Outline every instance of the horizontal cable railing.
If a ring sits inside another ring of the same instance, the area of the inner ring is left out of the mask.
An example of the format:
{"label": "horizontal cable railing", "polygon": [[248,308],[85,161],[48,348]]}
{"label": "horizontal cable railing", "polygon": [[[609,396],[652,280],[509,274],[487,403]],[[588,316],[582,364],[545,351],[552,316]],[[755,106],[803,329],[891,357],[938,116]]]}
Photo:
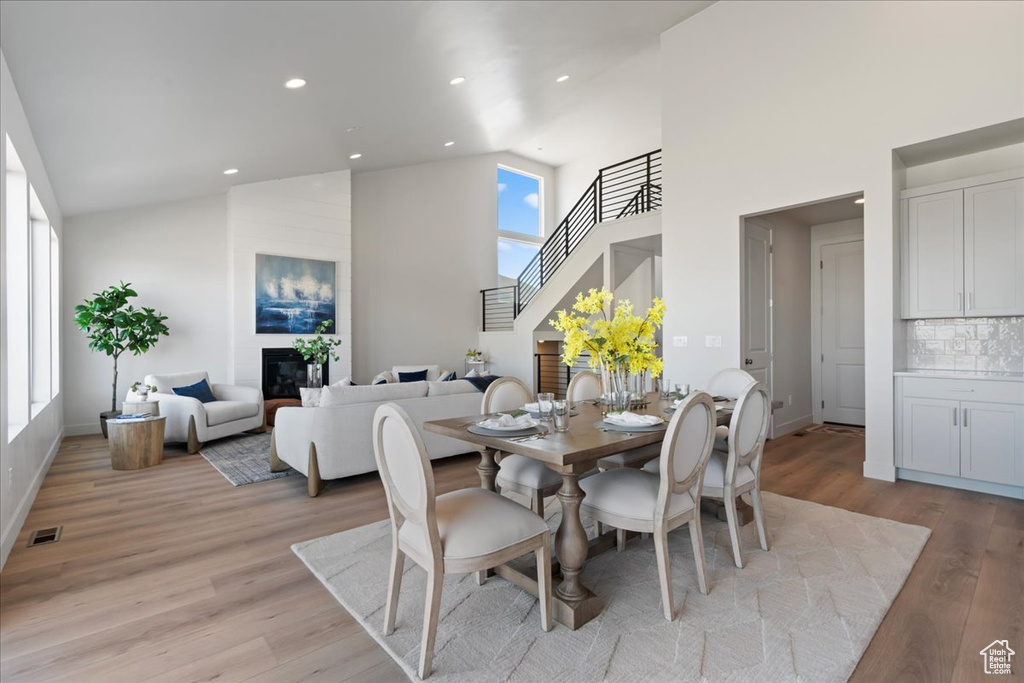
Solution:
{"label": "horizontal cable railing", "polygon": [[589,369],[587,356],[582,356],[570,367],[561,362],[561,354],[547,353],[535,353],[536,384],[538,393],[549,392],[554,394],[556,399],[562,399],[566,397],[568,385],[572,378],[581,371]]}
{"label": "horizontal cable railing", "polygon": [[[519,276],[515,286],[482,290],[483,306],[483,331],[512,330],[515,319],[583,240],[593,227],[604,221],[619,219],[660,209],[662,204],[662,150],[656,150],[601,169],[593,182],[546,240]],[[503,290],[515,289],[511,295]],[[511,299],[511,315],[507,310]]]}

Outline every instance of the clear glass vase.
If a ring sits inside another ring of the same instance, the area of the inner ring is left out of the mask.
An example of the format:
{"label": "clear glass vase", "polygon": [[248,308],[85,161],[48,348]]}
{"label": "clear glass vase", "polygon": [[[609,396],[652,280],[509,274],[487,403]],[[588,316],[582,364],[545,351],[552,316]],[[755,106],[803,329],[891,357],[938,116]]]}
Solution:
{"label": "clear glass vase", "polygon": [[322,369],[322,364],[318,363],[307,363],[307,388],[321,388],[323,384]]}

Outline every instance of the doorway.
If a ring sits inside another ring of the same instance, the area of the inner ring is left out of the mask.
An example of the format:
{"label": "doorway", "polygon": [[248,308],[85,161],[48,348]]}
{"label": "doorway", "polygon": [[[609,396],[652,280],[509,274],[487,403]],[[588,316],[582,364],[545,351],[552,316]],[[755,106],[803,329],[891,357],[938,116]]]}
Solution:
{"label": "doorway", "polygon": [[864,426],[864,326],[863,203],[855,203],[857,194],[745,217],[741,227],[741,319],[740,366],[765,383],[776,403],[770,433],[773,438],[796,431],[814,422]]}

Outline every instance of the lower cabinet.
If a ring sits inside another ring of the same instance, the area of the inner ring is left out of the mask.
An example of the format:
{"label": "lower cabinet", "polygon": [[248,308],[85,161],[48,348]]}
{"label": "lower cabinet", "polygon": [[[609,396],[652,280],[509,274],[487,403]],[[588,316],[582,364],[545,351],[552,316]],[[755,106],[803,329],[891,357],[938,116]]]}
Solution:
{"label": "lower cabinet", "polygon": [[1009,486],[1024,486],[1024,384],[1011,382],[975,381],[964,379],[901,377],[897,380],[897,424],[898,466],[904,469]]}

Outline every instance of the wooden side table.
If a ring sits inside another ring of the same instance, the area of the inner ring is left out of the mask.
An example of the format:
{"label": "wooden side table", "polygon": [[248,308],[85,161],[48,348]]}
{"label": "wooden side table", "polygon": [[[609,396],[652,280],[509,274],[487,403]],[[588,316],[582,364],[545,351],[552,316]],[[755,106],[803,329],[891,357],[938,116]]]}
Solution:
{"label": "wooden side table", "polygon": [[149,412],[153,417],[160,416],[159,407],[159,400],[135,401],[129,401],[125,400],[122,405],[122,414],[132,414]]}
{"label": "wooden side table", "polygon": [[159,464],[162,460],[166,417],[160,416],[137,421],[120,422],[116,420],[108,420],[109,444],[112,470],[137,470]]}

